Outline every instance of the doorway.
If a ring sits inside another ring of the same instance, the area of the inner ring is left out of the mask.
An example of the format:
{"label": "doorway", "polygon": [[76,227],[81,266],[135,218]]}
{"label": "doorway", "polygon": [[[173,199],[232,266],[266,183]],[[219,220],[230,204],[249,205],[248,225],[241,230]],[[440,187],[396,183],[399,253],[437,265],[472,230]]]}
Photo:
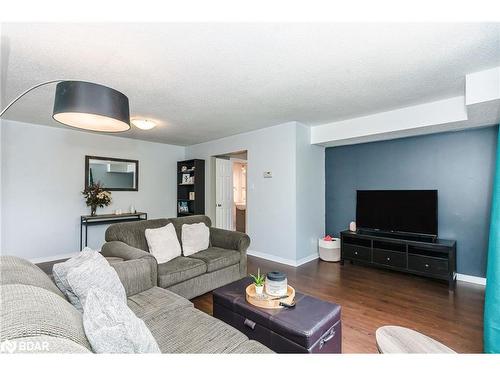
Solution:
{"label": "doorway", "polygon": [[237,231],[247,233],[247,169],[248,165],[247,156],[247,151],[241,151],[215,156],[215,227],[223,229]]}

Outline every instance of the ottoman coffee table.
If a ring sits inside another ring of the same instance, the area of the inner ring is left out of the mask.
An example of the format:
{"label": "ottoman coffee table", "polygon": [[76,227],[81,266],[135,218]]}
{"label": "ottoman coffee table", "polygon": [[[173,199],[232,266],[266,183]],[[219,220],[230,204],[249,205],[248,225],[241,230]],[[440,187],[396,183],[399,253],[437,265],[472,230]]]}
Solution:
{"label": "ottoman coffee table", "polygon": [[341,353],[341,307],[336,304],[320,300],[311,296],[296,292],[295,297],[296,304],[295,308],[267,309],[254,306],[246,302],[245,291],[246,287],[252,283],[251,278],[247,277],[217,289],[213,293],[213,316],[233,326],[251,339],[258,341],[277,353]]}

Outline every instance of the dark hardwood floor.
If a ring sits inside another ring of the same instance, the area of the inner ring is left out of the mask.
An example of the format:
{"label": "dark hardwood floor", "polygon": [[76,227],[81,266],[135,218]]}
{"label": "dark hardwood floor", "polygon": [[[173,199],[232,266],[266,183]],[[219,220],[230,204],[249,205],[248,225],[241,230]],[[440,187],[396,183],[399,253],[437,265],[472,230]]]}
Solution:
{"label": "dark hardwood floor", "polygon": [[[484,287],[464,282],[457,282],[456,292],[449,292],[447,283],[432,280],[406,274],[349,264],[329,263],[316,260],[295,268],[249,256],[248,273],[255,273],[260,266],[261,272],[280,270],[287,274],[289,283],[301,292],[342,305],[343,353],[376,353],[375,332],[378,327],[385,325],[399,325],[414,329],[436,339],[460,353],[481,353],[482,349]],[[212,295],[209,293],[193,299],[196,308],[212,315]]]}

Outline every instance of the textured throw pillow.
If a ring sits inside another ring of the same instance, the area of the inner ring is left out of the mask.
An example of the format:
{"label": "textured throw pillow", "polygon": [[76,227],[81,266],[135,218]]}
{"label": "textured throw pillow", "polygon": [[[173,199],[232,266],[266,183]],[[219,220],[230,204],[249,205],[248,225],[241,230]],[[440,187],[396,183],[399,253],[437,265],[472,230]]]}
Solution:
{"label": "textured throw pillow", "polygon": [[159,348],[154,338],[144,322],[136,316],[122,299],[99,288],[92,288],[87,295],[83,316],[83,322],[85,333],[95,353],[160,353]]}
{"label": "textured throw pillow", "polygon": [[182,227],[182,235],[181,233],[183,255],[188,256],[203,250],[206,250],[209,246],[209,228],[203,223],[198,223],[194,224],[183,224]]}
{"label": "textured throw pillow", "polygon": [[85,302],[87,295],[91,289],[97,287],[115,296],[120,299],[125,303],[127,298],[125,290],[115,270],[100,253],[99,256],[88,260],[82,264],[70,270],[67,275],[67,281],[73,294],[77,297],[78,301],[74,306],[82,312]]}
{"label": "textured throw pillow", "polygon": [[67,276],[70,270],[77,267],[91,259],[97,259],[102,256],[96,251],[86,247],[76,256],[62,263],[55,264],[52,271],[55,282],[57,286],[61,291],[67,298],[71,304],[75,306],[78,310],[82,311],[82,308],[79,302],[78,298],[73,292],[67,280]]}
{"label": "textured throw pillow", "polygon": [[163,227],[155,229],[145,229],[145,235],[148,245],[150,253],[156,258],[158,264],[167,262],[181,255],[181,247],[173,224],[171,223]]}

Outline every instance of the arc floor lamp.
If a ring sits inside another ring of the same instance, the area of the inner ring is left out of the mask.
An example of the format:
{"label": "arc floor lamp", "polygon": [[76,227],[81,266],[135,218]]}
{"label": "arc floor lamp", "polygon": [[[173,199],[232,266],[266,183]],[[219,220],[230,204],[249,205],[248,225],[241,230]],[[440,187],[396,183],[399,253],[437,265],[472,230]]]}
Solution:
{"label": "arc floor lamp", "polygon": [[23,96],[36,88],[54,83],[57,83],[56,87],[52,119],[65,125],[81,129],[99,132],[123,132],[130,129],[130,121],[129,102],[127,96],[117,90],[101,85],[89,82],[72,80],[50,80],[33,86],[23,92],[7,105],[0,113],[0,119],[8,109]]}

